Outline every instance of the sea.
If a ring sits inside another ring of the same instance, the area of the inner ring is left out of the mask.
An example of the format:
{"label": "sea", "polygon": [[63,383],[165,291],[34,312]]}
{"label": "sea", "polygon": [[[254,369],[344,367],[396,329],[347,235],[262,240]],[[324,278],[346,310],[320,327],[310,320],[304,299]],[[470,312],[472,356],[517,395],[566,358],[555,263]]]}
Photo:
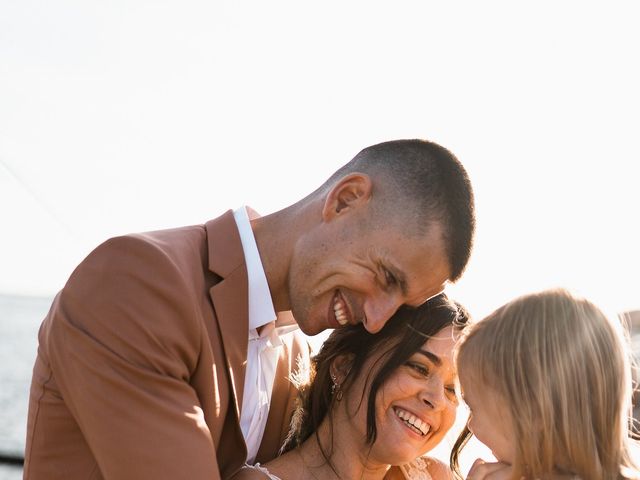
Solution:
{"label": "sea", "polygon": [[[0,456],[24,457],[27,411],[31,375],[37,347],[37,335],[40,323],[46,314],[53,299],[49,297],[37,297],[0,295]],[[16,480],[22,478],[22,467],[0,464],[0,480]]]}

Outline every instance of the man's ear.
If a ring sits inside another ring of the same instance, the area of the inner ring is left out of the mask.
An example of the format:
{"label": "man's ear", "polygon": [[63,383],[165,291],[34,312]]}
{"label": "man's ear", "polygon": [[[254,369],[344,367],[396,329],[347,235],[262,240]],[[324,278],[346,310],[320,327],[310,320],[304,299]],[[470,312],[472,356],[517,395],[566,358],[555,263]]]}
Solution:
{"label": "man's ear", "polygon": [[368,175],[361,173],[351,173],[338,181],[332,188],[327,195],[323,208],[322,213],[323,220],[329,221],[338,216],[367,203],[371,197],[372,189],[372,184],[371,179]]}
{"label": "man's ear", "polygon": [[330,372],[332,379],[334,379],[337,384],[341,385],[344,381],[352,367],[352,363],[354,358],[354,354],[343,354],[335,357],[332,361],[330,368]]}

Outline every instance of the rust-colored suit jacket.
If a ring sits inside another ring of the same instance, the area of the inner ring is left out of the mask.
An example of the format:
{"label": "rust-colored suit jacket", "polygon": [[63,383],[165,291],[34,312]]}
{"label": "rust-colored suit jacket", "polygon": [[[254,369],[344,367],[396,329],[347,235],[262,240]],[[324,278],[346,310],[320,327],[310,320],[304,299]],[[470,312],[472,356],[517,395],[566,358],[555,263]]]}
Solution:
{"label": "rust-colored suit jacket", "polygon": [[[79,265],[53,303],[39,331],[39,346],[31,385],[24,478],[29,480],[160,479],[209,480],[230,477],[245,461],[246,449],[239,423],[239,409],[242,403],[248,335],[248,300],[247,273],[240,237],[231,211],[204,225],[113,238],[100,246]],[[264,462],[274,457],[286,433],[296,391],[288,380],[299,354],[307,361],[309,350],[303,336],[298,332],[288,336],[279,358],[269,417],[257,461]],[[290,314],[285,320],[279,315],[278,322],[294,321]]]}

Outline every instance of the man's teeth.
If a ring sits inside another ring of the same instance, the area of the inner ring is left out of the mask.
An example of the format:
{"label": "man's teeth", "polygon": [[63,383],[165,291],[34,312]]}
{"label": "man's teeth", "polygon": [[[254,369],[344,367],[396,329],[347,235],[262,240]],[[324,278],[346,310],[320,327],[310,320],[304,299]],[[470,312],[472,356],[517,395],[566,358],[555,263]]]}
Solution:
{"label": "man's teeth", "polygon": [[396,408],[395,411],[396,415],[406,423],[407,425],[418,433],[424,436],[430,431],[431,427],[426,423],[421,420],[412,414],[402,409]]}
{"label": "man's teeth", "polygon": [[345,306],[341,300],[336,300],[334,304],[334,311],[336,319],[340,325],[344,326],[348,323],[348,319],[346,315],[345,308]]}

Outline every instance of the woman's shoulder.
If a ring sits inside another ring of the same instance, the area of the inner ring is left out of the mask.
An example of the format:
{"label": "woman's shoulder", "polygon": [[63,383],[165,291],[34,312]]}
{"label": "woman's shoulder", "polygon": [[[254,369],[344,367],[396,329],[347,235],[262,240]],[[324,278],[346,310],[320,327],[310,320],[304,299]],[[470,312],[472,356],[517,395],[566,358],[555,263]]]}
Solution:
{"label": "woman's shoulder", "polygon": [[400,469],[404,475],[404,478],[408,480],[449,480],[452,478],[450,469],[446,464],[434,458],[428,457],[419,457],[409,463],[401,466]]}

